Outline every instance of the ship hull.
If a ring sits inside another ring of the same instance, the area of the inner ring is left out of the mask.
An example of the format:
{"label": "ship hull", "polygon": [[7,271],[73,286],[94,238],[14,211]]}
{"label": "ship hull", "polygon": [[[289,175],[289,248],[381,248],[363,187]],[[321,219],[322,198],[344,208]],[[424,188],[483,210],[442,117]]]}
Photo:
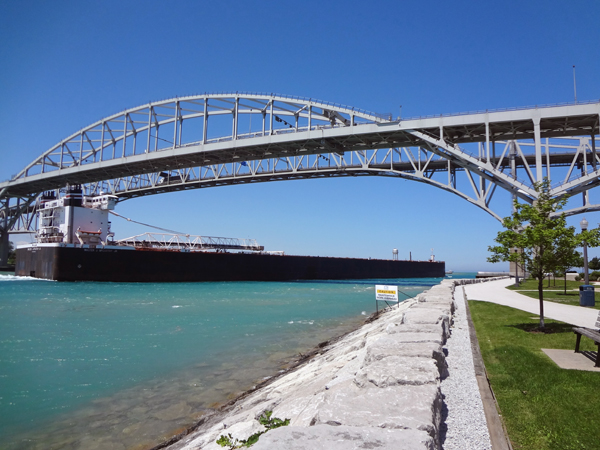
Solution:
{"label": "ship hull", "polygon": [[17,249],[17,260],[15,274],[60,281],[155,282],[212,281],[274,281],[387,278],[445,277],[445,262],[378,260],[367,259],[276,255],[241,253],[192,252],[103,248],[89,248],[57,246],[34,246]]}

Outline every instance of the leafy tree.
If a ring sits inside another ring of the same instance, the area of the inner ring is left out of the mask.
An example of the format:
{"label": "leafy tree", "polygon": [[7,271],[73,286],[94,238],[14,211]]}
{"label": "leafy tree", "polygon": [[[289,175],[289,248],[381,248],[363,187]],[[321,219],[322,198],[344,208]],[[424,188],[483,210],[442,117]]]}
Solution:
{"label": "leafy tree", "polygon": [[[595,257],[588,261],[588,268],[594,271],[599,270],[600,270],[600,259],[597,257]],[[578,266],[581,267],[583,266]]]}
{"label": "leafy tree", "polygon": [[555,255],[556,259],[556,264],[555,271],[558,273],[563,274],[564,278],[564,293],[566,296],[567,280],[567,273],[571,268],[583,266],[583,257],[581,253],[576,250],[578,243],[576,239],[564,239],[558,243],[557,250]]}
{"label": "leafy tree", "polygon": [[[552,273],[567,266],[574,265],[576,254],[575,248],[581,246],[584,241],[591,247],[600,245],[600,229],[585,230],[576,235],[574,226],[567,226],[564,214],[552,215],[562,209],[566,203],[567,199],[555,199],[550,196],[550,181],[546,178],[541,182],[535,183],[534,187],[538,194],[538,199],[531,204],[522,204],[515,201],[515,209],[512,215],[503,220],[504,231],[500,231],[495,239],[498,245],[487,247],[492,254],[487,260],[492,263],[504,261],[518,262],[532,277],[538,281],[538,292],[540,311],[540,320],[539,329],[544,330],[543,281],[547,273]],[[521,252],[510,252],[515,248],[523,249]]]}
{"label": "leafy tree", "polygon": [[13,242],[11,241],[9,241],[9,250],[7,263],[10,265],[14,265],[16,260],[16,253]]}

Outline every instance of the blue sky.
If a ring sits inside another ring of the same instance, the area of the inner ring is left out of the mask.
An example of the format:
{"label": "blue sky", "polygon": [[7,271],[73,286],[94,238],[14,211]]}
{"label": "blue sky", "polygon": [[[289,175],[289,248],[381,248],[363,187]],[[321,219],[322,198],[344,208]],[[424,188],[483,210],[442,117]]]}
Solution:
{"label": "blue sky", "polygon": [[[317,98],[396,116],[402,104],[402,117],[568,102],[573,100],[572,65],[577,66],[577,94],[579,101],[600,99],[599,61],[600,34],[598,23],[600,4],[595,0],[559,1],[455,1],[289,2],[283,1],[166,2],[148,1],[24,1],[0,3],[0,179],[6,180],[58,141],[102,117],[155,100],[206,92],[231,91],[260,91]],[[401,256],[427,260],[431,250],[453,270],[504,270],[508,266],[486,264],[487,250],[501,225],[481,210],[452,194],[418,183],[396,179],[366,178],[280,182],[249,186],[235,186],[155,196],[120,203],[118,213],[140,221],[193,234],[254,238],[267,248],[295,254],[372,257],[391,257],[391,249],[398,248]],[[147,231],[115,218],[113,225],[119,238]],[[585,215],[592,226],[600,222],[600,214]],[[507,198],[504,216],[511,211]],[[582,218],[569,219],[575,225]]]}

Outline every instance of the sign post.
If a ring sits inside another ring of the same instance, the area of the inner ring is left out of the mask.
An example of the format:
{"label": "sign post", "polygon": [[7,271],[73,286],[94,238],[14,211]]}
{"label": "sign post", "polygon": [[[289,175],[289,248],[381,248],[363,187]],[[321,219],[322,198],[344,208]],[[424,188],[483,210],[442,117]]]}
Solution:
{"label": "sign post", "polygon": [[399,307],[398,290],[398,286],[380,285],[376,285],[376,308],[378,314],[378,302],[381,301],[385,302],[387,306],[391,306],[389,302],[396,302]]}

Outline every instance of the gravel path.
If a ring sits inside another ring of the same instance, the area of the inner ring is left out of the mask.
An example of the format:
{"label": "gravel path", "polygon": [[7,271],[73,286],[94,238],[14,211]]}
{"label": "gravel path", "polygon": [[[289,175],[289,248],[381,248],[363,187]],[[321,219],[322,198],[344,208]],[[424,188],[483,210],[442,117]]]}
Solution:
{"label": "gravel path", "polygon": [[[505,287],[514,284],[514,279],[506,278],[494,281],[487,281],[483,283],[471,284],[464,286],[469,300],[477,300],[489,302],[507,306],[529,312],[535,315],[539,315],[539,300],[537,299],[528,297],[516,291],[505,289]],[[544,313],[545,317],[557,320],[581,327],[594,328],[598,312],[596,309],[550,302],[544,302]]]}
{"label": "gravel path", "polygon": [[[471,449],[484,450],[491,450],[491,446],[488,429],[474,368],[465,303],[462,286],[455,286],[455,301],[456,307],[451,337],[444,347],[447,351],[446,361],[448,365],[449,376],[441,382],[441,390],[444,397],[445,409],[445,428],[442,432],[443,450],[467,450]],[[445,441],[443,436],[445,430]]]}

